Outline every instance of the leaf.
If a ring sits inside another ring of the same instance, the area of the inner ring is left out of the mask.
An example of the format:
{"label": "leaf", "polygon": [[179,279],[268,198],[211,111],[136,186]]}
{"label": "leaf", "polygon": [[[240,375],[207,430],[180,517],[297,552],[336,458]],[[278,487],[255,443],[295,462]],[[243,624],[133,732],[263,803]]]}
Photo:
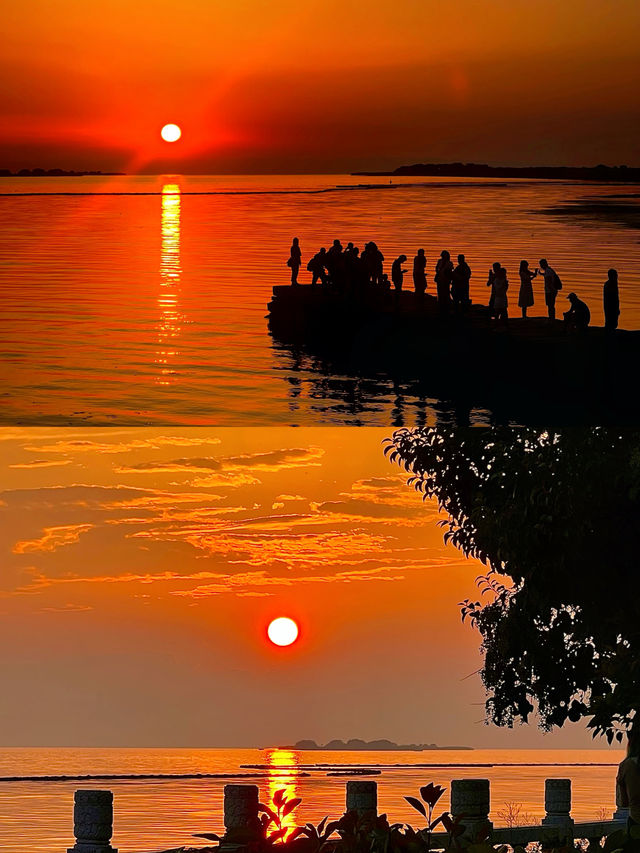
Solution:
{"label": "leaf", "polygon": [[287,844],[293,841],[301,835],[304,831],[303,827],[295,827],[287,837]]}
{"label": "leaf", "polygon": [[405,800],[415,809],[420,812],[426,819],[427,815],[425,807],[421,801],[414,797],[408,796],[404,796]]}
{"label": "leaf", "polygon": [[274,843],[279,840],[283,838],[287,831],[286,827],[275,830],[275,831],[269,834],[268,838],[269,842]]}
{"label": "leaf", "polygon": [[221,838],[217,835],[212,833],[193,833],[193,837],[203,838],[208,840],[221,842]]}
{"label": "leaf", "polygon": [[265,813],[268,817],[270,822],[279,823],[279,818],[277,814],[271,809],[267,806],[263,804],[259,803],[258,806],[258,811]]}
{"label": "leaf", "polygon": [[329,836],[338,829],[340,825],[339,819],[334,821],[330,822],[326,825],[324,833],[324,839],[331,837]]}
{"label": "leaf", "polygon": [[282,811],[282,817],[285,817],[298,807],[302,801],[302,798],[298,797],[297,798],[293,798],[285,802]]}
{"label": "leaf", "polygon": [[272,800],[273,804],[277,807],[281,807],[285,799],[286,789],[282,788],[275,791],[273,795]]}

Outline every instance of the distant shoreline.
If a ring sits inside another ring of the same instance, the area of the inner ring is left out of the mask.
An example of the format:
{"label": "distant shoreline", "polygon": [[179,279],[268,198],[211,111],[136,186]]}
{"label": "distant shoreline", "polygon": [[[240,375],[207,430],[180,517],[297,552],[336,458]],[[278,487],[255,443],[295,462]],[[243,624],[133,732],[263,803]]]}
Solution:
{"label": "distant shoreline", "polygon": [[49,169],[36,168],[32,169],[22,169],[16,172],[13,172],[7,169],[0,169],[0,177],[73,177],[96,176],[123,176],[127,173],[117,172],[104,172],[95,170],[87,171],[81,171],[57,169]]}
{"label": "distant shoreline", "polygon": [[411,744],[399,744],[384,739],[367,742],[360,739],[350,739],[349,741],[333,740],[324,745],[318,745],[314,740],[301,740],[292,745],[282,748],[291,749],[325,751],[416,751],[439,750],[472,750],[472,747],[464,746],[439,746],[435,743]]}
{"label": "distant shoreline", "polygon": [[607,182],[640,182],[640,168],[625,166],[606,166],[601,164],[594,167],[567,167],[563,166],[549,167],[532,166],[528,167],[495,167],[484,164],[466,163],[450,163],[448,164],[417,164],[401,166],[392,171],[362,171],[352,172],[353,176],[390,177],[421,176],[430,177],[495,178],[521,178],[533,180],[581,180]]}

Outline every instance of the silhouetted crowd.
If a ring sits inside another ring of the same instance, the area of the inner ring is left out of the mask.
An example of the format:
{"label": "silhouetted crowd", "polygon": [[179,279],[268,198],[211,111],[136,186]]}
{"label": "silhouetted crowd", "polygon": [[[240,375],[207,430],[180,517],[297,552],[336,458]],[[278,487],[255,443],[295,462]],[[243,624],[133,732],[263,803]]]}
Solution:
{"label": "silhouetted crowd", "polygon": [[[385,258],[374,241],[366,243],[362,252],[350,241],[345,249],[337,238],[328,250],[323,247],[307,262],[307,269],[312,275],[311,285],[325,285],[356,298],[374,287],[393,288],[398,297],[403,288],[407,255],[401,254],[391,263],[391,281],[384,271]],[[435,265],[434,278],[438,308],[441,314],[464,315],[470,308],[469,284],[472,272],[463,254],[457,255],[457,265],[452,262],[450,252],[443,250]],[[543,278],[544,297],[549,321],[555,320],[557,295],[562,288],[560,277],[543,257],[534,271],[530,270],[528,261],[522,260],[519,267],[520,284],[517,303],[523,318],[527,318],[527,310],[534,305],[533,280],[539,276]],[[506,325],[508,318],[508,298],[509,282],[506,269],[497,261],[489,271],[487,287],[491,288],[488,307],[489,316]],[[603,303],[606,329],[612,331],[617,328],[620,311],[617,270],[610,269],[603,290]],[[581,331],[587,328],[591,320],[589,307],[572,291],[567,297],[571,307],[563,315],[566,326],[572,330]],[[416,300],[422,300],[427,289],[427,261],[424,248],[419,248],[413,260],[412,278]],[[291,285],[297,286],[302,257],[298,238],[294,238],[287,264],[291,270]]]}

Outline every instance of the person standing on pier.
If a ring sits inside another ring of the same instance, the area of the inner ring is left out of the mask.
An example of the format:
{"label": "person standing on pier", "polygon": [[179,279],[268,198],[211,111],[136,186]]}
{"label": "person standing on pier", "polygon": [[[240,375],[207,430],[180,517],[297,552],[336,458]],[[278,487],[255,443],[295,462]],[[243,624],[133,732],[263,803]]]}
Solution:
{"label": "person standing on pier", "polygon": [[506,269],[498,264],[498,269],[494,263],[494,272],[492,284],[492,306],[493,316],[498,320],[503,321],[506,326],[508,317],[508,302],[507,291],[509,286]]}
{"label": "person standing on pier", "polygon": [[555,304],[558,291],[562,288],[562,284],[555,270],[549,265],[547,260],[543,258],[539,263],[544,279],[545,304],[547,305],[548,313],[548,317],[550,321],[555,320]]}
{"label": "person standing on pier", "polygon": [[287,264],[291,269],[291,285],[298,285],[298,281],[297,278],[301,263],[301,250],[299,244],[299,238],[294,236],[290,252],[290,256]]}
{"label": "person standing on pier", "polygon": [[457,256],[458,263],[452,273],[452,277],[451,294],[455,313],[463,313],[467,311],[470,304],[469,293],[469,285],[471,274],[471,270],[469,266],[466,262],[464,253]]}
{"label": "person standing on pier", "polygon": [[605,329],[611,332],[617,329],[620,311],[619,301],[618,278],[617,270],[612,268],[608,270],[608,278],[603,287],[603,303],[605,318]]}
{"label": "person standing on pier", "polygon": [[426,275],[426,265],[427,261],[424,248],[419,248],[413,260],[413,279],[415,294],[417,298],[421,300],[423,297],[427,286]]}
{"label": "person standing on pier", "polygon": [[437,287],[437,292],[438,306],[441,313],[445,314],[449,312],[451,301],[451,294],[450,290],[453,272],[453,265],[450,258],[450,254],[447,250],[443,250],[437,263],[434,277]]}
{"label": "person standing on pier", "polygon": [[619,806],[629,809],[629,817],[628,824],[629,828],[640,824],[640,729],[637,728],[628,734],[627,757],[620,763],[617,776],[616,785],[620,797]]}
{"label": "person standing on pier", "polygon": [[402,289],[404,274],[408,271],[402,268],[402,264],[406,262],[408,256],[402,254],[392,262],[391,277],[397,295],[399,295]]}
{"label": "person standing on pier", "polygon": [[520,282],[520,288],[518,301],[518,305],[521,309],[523,318],[527,318],[527,309],[533,306],[534,300],[532,281],[539,274],[537,269],[533,272],[530,271],[528,261],[521,259],[519,270]]}

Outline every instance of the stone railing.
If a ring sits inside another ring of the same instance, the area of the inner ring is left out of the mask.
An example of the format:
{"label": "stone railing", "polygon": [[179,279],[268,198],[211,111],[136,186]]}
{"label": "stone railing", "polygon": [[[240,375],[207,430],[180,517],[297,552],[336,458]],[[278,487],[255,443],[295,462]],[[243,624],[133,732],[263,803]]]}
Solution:
{"label": "stone railing", "polygon": [[[573,839],[600,839],[616,830],[625,827],[628,815],[627,810],[618,807],[610,820],[575,823],[571,817],[571,779],[546,779],[545,784],[545,816],[539,825],[494,828],[490,818],[490,782],[485,779],[452,780],[450,810],[453,817],[460,817],[460,824],[464,829],[461,839],[462,845],[477,837],[479,832],[488,831],[488,837],[492,842],[513,845],[525,845],[531,842],[542,842],[550,847]],[[118,853],[111,845],[113,818],[113,794],[109,791],[77,790],[74,799],[74,829],[76,844],[66,853]],[[257,785],[229,784],[224,787],[224,821],[225,833],[220,846],[222,851],[240,851],[245,845],[261,837],[258,810],[259,797]],[[377,782],[359,780],[346,782],[346,809],[369,819],[377,814]],[[449,836],[445,833],[433,833],[433,849],[441,849],[449,845]]]}

